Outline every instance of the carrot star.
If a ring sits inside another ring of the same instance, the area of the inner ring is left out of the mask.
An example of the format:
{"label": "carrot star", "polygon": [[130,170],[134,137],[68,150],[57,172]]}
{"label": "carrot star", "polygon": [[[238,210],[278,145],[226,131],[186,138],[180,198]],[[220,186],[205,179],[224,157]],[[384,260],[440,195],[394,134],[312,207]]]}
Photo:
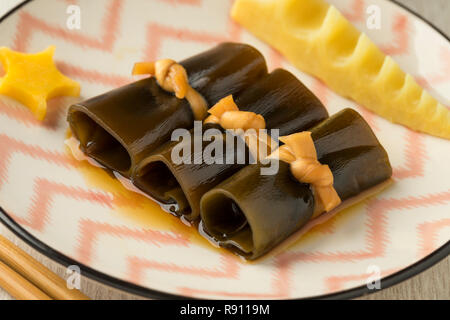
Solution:
{"label": "carrot star", "polygon": [[5,47],[0,47],[0,62],[4,67],[6,74],[3,78],[0,78],[0,93],[8,96],[20,102],[29,108],[38,120],[43,120],[47,110],[47,100],[54,97],[64,95],[77,97],[80,93],[80,85],[76,82],[65,76],[58,70],[53,60],[55,46],[51,46],[41,52],[33,54],[22,53],[13,51]]}

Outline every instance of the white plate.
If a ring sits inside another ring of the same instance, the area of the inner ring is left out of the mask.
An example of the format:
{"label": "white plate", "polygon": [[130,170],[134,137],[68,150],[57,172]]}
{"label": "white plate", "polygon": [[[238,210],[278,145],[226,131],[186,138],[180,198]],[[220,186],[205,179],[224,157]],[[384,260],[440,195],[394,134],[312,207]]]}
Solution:
{"label": "white plate", "polygon": [[[365,284],[375,269],[384,277],[403,271],[380,282],[382,288],[415,274],[447,255],[450,247],[450,142],[410,131],[403,127],[392,124],[330,91],[318,81],[294,69],[275,52],[230,21],[228,15],[231,1],[187,0],[74,0],[68,1],[34,0],[17,9],[0,23],[0,44],[25,52],[37,52],[52,44],[56,45],[56,58],[62,71],[82,84],[82,99],[94,96],[131,81],[130,72],[134,62],[166,57],[181,59],[208,48],[219,42],[230,40],[250,43],[260,49],[268,61],[270,68],[281,66],[293,72],[321,98],[331,114],[345,107],[354,107],[366,118],[387,150],[394,169],[395,184],[375,198],[355,206],[315,229],[283,253],[250,265],[223,250],[214,249],[190,229],[152,203],[119,187],[102,172],[73,160],[66,151],[63,143],[68,125],[65,120],[66,109],[76,99],[60,98],[51,101],[49,115],[44,123],[36,122],[28,110],[10,98],[0,97],[0,204],[5,212],[1,214],[2,221],[37,249],[63,264],[80,264],[83,274],[117,287],[147,296],[162,297],[177,295],[213,298],[300,298],[335,294],[331,297],[352,297],[369,291]],[[445,37],[419,18],[391,2],[383,0],[332,0],[334,4],[398,62],[404,70],[414,75],[441,102],[448,105],[450,97],[450,43]],[[370,3],[380,6],[382,14],[381,30],[367,30],[365,26],[365,9]],[[66,27],[67,7],[70,3],[81,7],[81,30],[70,30]]]}

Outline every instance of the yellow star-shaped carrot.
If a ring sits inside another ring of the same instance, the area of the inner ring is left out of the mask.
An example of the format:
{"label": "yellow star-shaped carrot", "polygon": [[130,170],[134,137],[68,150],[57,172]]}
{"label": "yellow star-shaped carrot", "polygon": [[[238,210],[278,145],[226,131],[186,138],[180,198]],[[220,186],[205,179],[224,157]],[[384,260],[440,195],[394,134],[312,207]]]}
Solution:
{"label": "yellow star-shaped carrot", "polygon": [[79,96],[80,92],[80,85],[75,81],[63,75],[57,68],[53,60],[55,46],[51,46],[41,52],[33,54],[22,53],[13,51],[5,47],[0,47],[0,62],[4,67],[6,74],[3,78],[0,78],[0,93],[8,96],[20,102],[29,108],[38,120],[43,120],[45,116],[47,108],[47,100],[57,96]]}

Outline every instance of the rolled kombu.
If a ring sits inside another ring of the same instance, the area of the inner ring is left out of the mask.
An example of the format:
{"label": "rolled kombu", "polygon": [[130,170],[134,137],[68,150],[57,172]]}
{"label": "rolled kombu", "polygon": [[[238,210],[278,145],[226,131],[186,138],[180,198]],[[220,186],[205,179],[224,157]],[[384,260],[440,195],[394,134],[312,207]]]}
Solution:
{"label": "rolled kombu", "polygon": [[[124,176],[129,177],[135,166],[144,157],[169,140],[174,129],[181,128],[193,128],[194,118],[189,104],[186,99],[177,99],[174,94],[164,91],[153,77],[138,81],[77,104],[71,106],[68,113],[68,121],[73,134],[80,142],[80,149],[88,156],[94,159],[109,170],[118,172]],[[233,43],[224,43],[179,63],[186,69],[190,85],[203,96],[210,108],[223,97],[231,94],[236,95],[246,88],[252,85],[260,78],[267,74],[267,67],[263,56],[255,49],[249,45]]]}
{"label": "rolled kombu", "polygon": [[[313,191],[310,185],[298,181],[291,175],[289,163],[279,161],[279,171],[274,175],[261,175],[262,164],[249,165],[224,181],[205,194],[201,200],[201,215],[203,231],[221,245],[249,259],[256,259],[270,250],[293,233],[301,229],[313,216],[316,204]],[[387,154],[368,125],[358,113],[351,109],[345,109],[310,130],[316,149],[319,162],[328,165],[334,176],[334,187],[343,202],[391,178],[392,171]]]}
{"label": "rolled kombu", "polygon": [[[157,200],[166,204],[173,204],[174,213],[181,216],[190,221],[198,219],[200,212],[200,200],[204,193],[248,164],[249,157],[247,149],[240,148],[238,136],[231,147],[227,142],[226,134],[218,128],[214,140],[204,141],[201,137],[206,129],[211,129],[208,124],[200,133],[201,147],[196,149],[194,144],[195,136],[192,132],[192,139],[180,142],[176,141],[170,142],[164,145],[152,154],[141,161],[132,176],[132,181],[137,187]],[[328,117],[328,113],[317,97],[313,94],[291,73],[282,69],[278,69],[265,76],[248,88],[235,96],[235,101],[240,110],[254,112],[262,115],[265,119],[267,129],[279,129],[280,135],[284,135],[308,129],[319,123]],[[209,163],[202,158],[203,152],[213,143],[221,143],[223,152],[220,163]],[[177,163],[173,158],[172,152],[175,148],[179,148],[181,144],[187,144],[187,159],[191,159],[191,163]],[[200,159],[199,163],[194,163],[194,159]],[[238,158],[246,160],[238,162]],[[233,161],[226,161],[229,157]]]}

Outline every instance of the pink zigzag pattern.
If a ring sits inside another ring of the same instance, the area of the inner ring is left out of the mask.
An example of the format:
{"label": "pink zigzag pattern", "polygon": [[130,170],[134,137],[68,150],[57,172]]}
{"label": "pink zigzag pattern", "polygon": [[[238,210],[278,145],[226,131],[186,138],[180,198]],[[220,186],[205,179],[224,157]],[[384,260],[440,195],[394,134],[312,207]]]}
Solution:
{"label": "pink zigzag pattern", "polygon": [[273,280],[274,290],[274,294],[263,294],[248,292],[223,292],[203,290],[183,287],[178,289],[180,293],[192,295],[204,295],[213,296],[217,295],[233,297],[289,298],[291,289],[292,267],[296,262],[305,262],[316,263],[326,261],[352,262],[358,260],[362,260],[379,257],[383,255],[389,240],[386,232],[387,220],[387,213],[392,210],[405,210],[418,207],[427,207],[435,205],[444,204],[450,200],[450,190],[445,192],[418,197],[411,197],[399,199],[392,198],[388,199],[375,199],[369,202],[367,206],[367,210],[369,218],[367,225],[370,229],[366,234],[366,248],[360,251],[328,252],[312,252],[308,253],[302,252],[288,252],[282,253],[276,257],[277,272]]}
{"label": "pink zigzag pattern", "polygon": [[143,274],[146,269],[158,270],[166,272],[179,273],[204,277],[238,279],[240,268],[236,257],[230,254],[226,253],[221,255],[220,260],[220,265],[217,267],[211,267],[207,268],[203,267],[198,267],[179,265],[171,263],[162,263],[155,260],[152,261],[138,257],[127,257],[128,265],[128,274],[129,280],[137,284],[142,283],[143,278]]}
{"label": "pink zigzag pattern", "polygon": [[380,48],[386,54],[391,56],[396,55],[407,54],[409,49],[410,34],[409,33],[409,20],[407,16],[402,14],[397,14],[394,18],[394,23],[392,27],[395,38],[392,42],[393,44],[386,46]]}
{"label": "pink zigzag pattern", "polygon": [[28,127],[35,126],[42,126],[42,123],[36,119],[28,109],[24,108],[19,108],[13,107],[7,104],[2,101],[0,101],[0,113],[6,116],[11,119],[15,120],[23,124]]}
{"label": "pink zigzag pattern", "polygon": [[438,231],[445,227],[450,227],[450,219],[442,219],[440,220],[428,222],[421,223],[417,228],[418,232],[421,239],[421,246],[419,252],[419,257],[424,257],[431,253],[436,247],[435,243]]}
{"label": "pink zigzag pattern", "polygon": [[[121,194],[108,194],[90,191],[83,191],[82,189],[73,187],[39,178],[35,182],[35,193],[33,201],[34,204],[31,210],[31,218],[27,220],[27,225],[32,228],[39,231],[43,228],[47,219],[49,202],[54,194],[60,194],[77,199],[83,199],[99,203],[112,208],[113,205],[126,206],[133,208],[139,206],[133,199]],[[0,152],[0,186],[8,180],[7,171],[11,156],[15,153],[20,153],[58,165],[68,168],[77,168],[90,165],[86,163],[77,161],[63,153],[48,151],[36,146],[29,145],[0,133],[0,144],[2,148]]]}
{"label": "pink zigzag pattern", "polygon": [[343,15],[350,21],[354,22],[363,21],[364,19],[364,12],[365,4],[364,0],[354,0],[351,6],[351,10],[347,12],[343,12]]}
{"label": "pink zigzag pattern", "polygon": [[415,178],[424,176],[424,171],[425,163],[427,158],[426,151],[426,147],[422,135],[414,131],[408,129],[406,133],[406,138],[405,153],[406,163],[401,167],[393,169],[393,177],[399,180],[404,179],[411,178]]}
{"label": "pink zigzag pattern", "polygon": [[[325,280],[325,284],[327,288],[328,292],[333,293],[331,292],[336,292],[344,289],[345,287],[345,283],[348,282],[353,281],[364,280],[368,279],[371,275],[371,274],[366,273],[364,274],[353,275],[339,276],[331,276],[326,278]],[[389,269],[381,272],[380,273],[380,277],[382,278],[389,275],[399,271],[399,269]],[[382,283],[380,283],[380,284],[382,288]]]}
{"label": "pink zigzag pattern", "polygon": [[[59,65],[65,74],[74,75],[79,77],[81,76],[90,80],[92,79],[96,81],[100,80],[101,82],[116,86],[122,85],[127,82],[128,79],[108,76],[104,76],[103,74],[93,71],[86,70],[66,64],[60,61]],[[50,195],[51,193],[44,195],[44,200],[42,194],[38,194],[38,198],[44,202],[34,201],[37,203],[42,203],[43,205],[35,210],[36,214],[33,216],[36,217],[41,216],[42,224],[30,223],[31,227],[38,228],[42,228],[46,217],[42,216],[45,212],[48,204]],[[6,111],[8,116],[14,116],[21,121],[28,124],[37,125],[39,124],[20,112],[11,108]],[[22,35],[22,38],[18,38],[16,46],[20,49],[24,49],[29,35],[27,32],[29,25],[22,22],[23,26],[19,24],[19,30],[24,30],[20,27],[25,27],[25,31]],[[206,36],[193,34],[186,34],[189,36],[196,41],[214,41],[219,42],[226,39],[223,38],[211,36],[211,39]],[[44,31],[54,31],[55,34],[66,38],[66,34],[59,32],[60,30],[53,29],[44,24],[38,24],[36,26],[43,27]],[[87,37],[83,39],[77,38],[73,41],[77,42],[84,41],[84,44],[92,44],[92,42],[86,41]],[[84,261],[89,261],[89,253],[85,257]],[[84,249],[79,252],[89,252],[84,245]],[[35,23],[40,21],[32,19],[31,22]],[[36,222],[35,218],[32,222]],[[183,36],[187,35],[183,33],[182,36]],[[236,34],[233,31],[232,34]]]}
{"label": "pink zigzag pattern", "polygon": [[18,26],[17,27],[17,34],[14,45],[16,51],[26,52],[27,45],[31,38],[33,32],[39,30],[54,37],[59,37],[78,45],[82,47],[88,47],[109,52],[113,47],[116,40],[116,36],[119,26],[118,22],[120,15],[122,4],[122,0],[112,0],[109,7],[107,9],[107,14],[103,17],[102,24],[103,31],[101,35],[91,37],[81,33],[77,33],[58,26],[53,26],[39,19],[24,11],[20,13]]}
{"label": "pink zigzag pattern", "polygon": [[57,97],[52,99],[48,102],[48,109],[46,117],[42,122],[38,121],[29,111],[28,109],[21,106],[13,106],[0,100],[0,114],[1,114],[26,126],[27,127],[43,127],[49,130],[57,130],[59,121],[61,117],[65,115],[63,111],[66,109],[62,107],[65,98],[61,97]]}
{"label": "pink zigzag pattern", "polygon": [[15,218],[20,224],[25,225],[37,231],[42,231],[45,226],[49,221],[49,214],[52,200],[55,195],[62,195],[78,200],[85,200],[91,202],[97,203],[112,209],[112,197],[102,192],[87,191],[80,188],[68,186],[60,183],[56,183],[42,178],[37,178],[34,183],[34,191],[35,193],[32,199],[32,204],[29,210],[29,216],[26,218],[15,216]]}
{"label": "pink zigzag pattern", "polygon": [[11,157],[13,153],[17,152],[25,154],[33,157],[37,159],[41,159],[61,166],[70,167],[75,167],[79,165],[78,161],[71,159],[65,155],[60,153],[45,150],[38,146],[28,145],[15,139],[3,134],[0,134],[0,144],[2,147],[0,151],[0,188],[3,183],[7,181],[7,168]]}
{"label": "pink zigzag pattern", "polygon": [[[91,191],[54,182],[41,178],[36,178],[34,184],[34,194],[29,212],[29,216],[25,218],[10,213],[18,223],[41,232],[50,219],[49,214],[53,196],[60,194],[78,200],[84,200],[96,203],[112,209],[115,205],[124,205],[135,207],[134,199],[129,199],[125,196]],[[150,230],[142,231],[131,230],[125,226],[110,226],[106,224],[87,221],[82,223],[80,228],[83,239],[80,243],[80,258],[85,262],[90,261],[92,246],[96,238],[98,233],[108,233],[123,236],[134,236],[135,239],[144,239],[149,242],[153,243],[158,242],[175,243],[187,245],[187,240],[181,235],[171,235],[157,231]],[[0,183],[6,180],[7,163],[14,152],[20,152],[36,158],[67,167],[74,167],[86,165],[70,158],[63,154],[46,151],[38,147],[28,145],[13,139],[5,135],[0,135],[0,145],[5,146],[1,151],[0,166]]]}
{"label": "pink zigzag pattern", "polygon": [[420,197],[411,197],[400,199],[375,199],[368,204],[368,210],[369,221],[367,224],[370,230],[366,235],[367,242],[365,250],[359,251],[337,252],[324,253],[318,252],[306,253],[302,252],[281,254],[278,258],[278,262],[280,267],[282,281],[287,287],[290,284],[288,278],[292,264],[299,261],[306,262],[333,261],[354,261],[358,259],[368,259],[384,255],[386,246],[389,242],[386,232],[387,218],[387,212],[394,210],[405,210],[420,207],[427,207],[439,204],[443,204],[450,201],[450,189],[449,191]]}
{"label": "pink zigzag pattern", "polygon": [[96,83],[102,83],[102,84],[114,87],[119,87],[124,85],[133,81],[132,77],[122,76],[121,75],[109,74],[76,66],[60,61],[57,64],[60,71],[69,76],[74,78],[83,79],[89,82]]}
{"label": "pink zigzag pattern", "polygon": [[159,51],[163,41],[168,38],[176,39],[184,41],[190,41],[211,44],[228,41],[239,41],[242,29],[237,24],[230,20],[229,21],[229,31],[226,35],[204,32],[192,31],[188,29],[179,29],[162,25],[155,23],[148,24],[147,37],[147,47],[145,51],[145,59],[149,61],[153,61],[157,59],[159,55]]}
{"label": "pink zigzag pattern", "polygon": [[[40,31],[54,37],[58,37],[82,47],[88,47],[109,52],[113,49],[119,30],[119,25],[117,22],[120,18],[123,0],[113,0],[107,10],[102,22],[102,36],[91,37],[68,30],[58,26],[53,26],[42,20],[33,16],[26,12],[22,12],[19,19],[14,45],[14,49],[26,53],[28,44],[34,32]],[[132,77],[127,77],[102,73],[94,70],[90,70],[59,61],[57,63],[62,72],[69,76],[84,79],[90,82],[101,83],[112,86],[120,86],[130,82]]]}
{"label": "pink zigzag pattern", "polygon": [[167,244],[188,247],[189,241],[185,236],[171,232],[162,232],[148,229],[146,230],[132,229],[126,226],[120,225],[118,226],[100,222],[96,222],[89,219],[83,219],[79,222],[80,236],[77,251],[77,258],[85,264],[89,264],[92,260],[94,255],[94,245],[99,236],[103,234],[112,235],[121,238],[130,238],[152,244],[158,246],[161,244]]}

